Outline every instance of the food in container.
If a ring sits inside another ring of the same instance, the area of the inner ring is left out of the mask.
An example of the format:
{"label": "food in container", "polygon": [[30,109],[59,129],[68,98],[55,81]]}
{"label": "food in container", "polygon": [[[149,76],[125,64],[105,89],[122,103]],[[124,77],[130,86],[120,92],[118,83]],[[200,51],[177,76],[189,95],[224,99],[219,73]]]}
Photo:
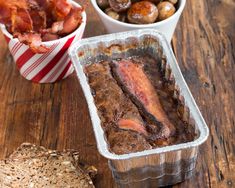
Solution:
{"label": "food in container", "polygon": [[[89,108],[99,151],[104,156],[109,159],[109,165],[117,184],[123,187],[140,187],[163,186],[178,183],[192,176],[195,168],[198,148],[208,137],[208,129],[183,78],[170,47],[163,36],[155,30],[148,29],[102,36],[83,40],[80,44],[75,44],[70,50],[70,54],[86,98]],[[177,101],[175,106],[172,106],[180,116],[181,129],[177,126],[177,121],[172,121],[177,119],[175,113],[171,113],[169,107],[162,103],[165,114],[159,112],[162,108],[158,108],[158,113],[154,113],[155,106],[147,105],[146,101],[150,100],[149,95],[156,102],[156,95],[153,94],[153,90],[157,91],[161,103],[163,95],[166,101],[172,100]],[[187,138],[184,140],[171,139],[180,129],[182,132],[182,137]],[[119,105],[124,111],[117,116],[111,110]],[[153,116],[162,122],[161,129],[154,130],[157,124],[154,120]],[[167,121],[165,116],[170,119],[176,130]],[[109,108],[105,108],[106,103],[114,105]],[[116,122],[116,126],[110,126],[111,123],[115,124],[112,120]],[[141,87],[140,80],[145,82]],[[143,115],[147,112],[150,117]],[[96,96],[102,99],[97,101]],[[153,129],[152,133],[147,126]],[[185,134],[182,130],[186,130]],[[153,122],[148,124],[148,121]],[[131,142],[134,144],[133,148]]]}
{"label": "food in container", "polygon": [[142,54],[137,55],[122,59],[115,59],[108,61],[95,62],[89,65],[85,66],[84,70],[88,79],[101,122],[102,128],[104,129],[108,144],[111,152],[118,154],[122,154],[140,151],[180,143],[192,141],[196,137],[193,126],[183,120],[182,114],[178,113],[179,107],[179,102],[173,98],[170,83],[165,80],[159,69],[159,59],[155,60],[151,55]]}
{"label": "food in container", "polygon": [[34,0],[30,1],[13,1],[5,0],[7,1],[0,0],[0,23],[0,27],[6,39],[11,53],[22,76],[29,80],[40,83],[49,83],[57,81],[67,77],[74,71],[67,53],[67,50],[72,43],[77,40],[82,38],[86,23],[86,16],[85,12],[81,6],[75,2],[70,0],[68,1],[64,0],[38,1]]}
{"label": "food in container", "polygon": [[7,31],[13,35],[13,37],[18,38],[20,42],[28,45],[33,52],[38,53],[46,53],[50,49],[40,43],[43,42],[50,41],[58,39],[64,36],[68,35],[77,29],[81,25],[82,21],[82,16],[83,8],[79,6],[74,6],[66,0],[55,0],[45,1],[47,0],[39,1],[35,0],[27,1],[26,0],[18,1],[1,0],[0,3],[0,22],[6,26]]}
{"label": "food in container", "polygon": [[112,0],[90,0],[93,6],[97,12],[109,33],[114,33],[124,31],[134,30],[135,29],[152,28],[156,29],[164,34],[169,42],[171,41],[175,28],[186,3],[186,0],[170,0],[166,1],[158,0]]}
{"label": "food in container", "polygon": [[[140,0],[141,1],[121,0],[96,0],[99,7],[101,9],[107,14],[107,10],[111,10],[117,14],[115,15],[120,15],[117,17],[110,16],[114,19],[124,22],[136,24],[148,24],[156,22],[167,19],[168,18],[173,15],[176,11],[177,3],[179,1],[162,1],[158,0],[154,1]],[[121,17],[125,17],[125,19],[120,19]]]}

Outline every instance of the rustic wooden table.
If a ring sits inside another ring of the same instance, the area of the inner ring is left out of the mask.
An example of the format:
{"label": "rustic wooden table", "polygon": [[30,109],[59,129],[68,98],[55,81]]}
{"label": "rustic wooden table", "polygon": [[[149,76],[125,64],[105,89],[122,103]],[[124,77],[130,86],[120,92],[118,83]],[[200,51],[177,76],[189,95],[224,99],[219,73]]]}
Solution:
{"label": "rustic wooden table", "polygon": [[[235,4],[234,0],[212,0],[202,1],[188,0],[186,7],[176,30],[172,44],[177,58],[183,74],[210,129],[210,136],[208,140],[201,149],[197,166],[197,173],[193,178],[174,187],[235,187],[235,66]],[[30,142],[42,145],[49,148],[61,150],[67,148],[76,149],[80,151],[82,160],[98,167],[99,174],[95,182],[96,187],[107,188],[115,187],[107,162],[97,151],[94,137],[86,103],[80,86],[75,74],[63,81],[53,84],[44,85],[34,84],[21,77],[14,64],[3,37],[0,33],[0,121],[0,158],[6,157],[23,142]],[[88,3],[87,9],[88,17],[88,22],[85,37],[87,37],[104,34],[105,30],[90,4]]]}

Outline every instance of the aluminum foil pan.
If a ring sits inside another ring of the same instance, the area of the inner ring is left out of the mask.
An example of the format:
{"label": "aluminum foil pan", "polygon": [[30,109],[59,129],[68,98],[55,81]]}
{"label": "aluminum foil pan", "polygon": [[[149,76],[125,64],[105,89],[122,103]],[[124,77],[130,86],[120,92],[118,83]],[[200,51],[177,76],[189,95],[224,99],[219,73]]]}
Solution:
{"label": "aluminum foil pan", "polygon": [[[76,43],[70,48],[69,53],[88,104],[90,114],[99,152],[109,160],[109,165],[115,180],[120,187],[151,187],[171,185],[182,181],[192,176],[194,171],[198,152],[198,148],[207,138],[209,134],[208,128],[184,79],[170,46],[162,34],[152,29],[144,29],[95,37],[81,40]],[[183,108],[182,113],[183,119],[193,125],[197,136],[194,141],[190,142],[143,151],[134,153],[119,155],[110,152],[108,144],[106,141],[105,134],[101,126],[101,122],[98,114],[87,78],[82,68],[89,64],[103,60],[110,60],[113,58],[119,58],[128,57],[145,53],[146,51],[155,57],[161,59],[161,69],[164,73],[165,79],[171,81],[174,92],[174,97],[181,103]]]}

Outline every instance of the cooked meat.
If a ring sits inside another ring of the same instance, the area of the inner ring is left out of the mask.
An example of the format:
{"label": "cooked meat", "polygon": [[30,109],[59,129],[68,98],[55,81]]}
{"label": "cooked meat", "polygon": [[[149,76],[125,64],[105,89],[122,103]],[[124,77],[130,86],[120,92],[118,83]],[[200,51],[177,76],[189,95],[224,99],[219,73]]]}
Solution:
{"label": "cooked meat", "polygon": [[109,62],[106,61],[93,63],[86,66],[85,70],[98,112],[99,116],[101,120],[101,124],[106,134],[107,141],[110,147],[111,152],[118,154],[122,154],[146,150],[153,148],[161,147],[191,141],[195,138],[194,127],[183,121],[177,110],[180,105],[172,96],[170,89],[168,89],[168,83],[163,78],[158,65],[160,64],[155,59],[148,55],[138,56],[125,59],[114,60]]}
{"label": "cooked meat", "polygon": [[46,33],[42,36],[42,40],[43,42],[55,40],[59,39],[59,36],[56,34],[49,33]]}
{"label": "cooked meat", "polygon": [[167,116],[162,107],[157,94],[155,90],[150,81],[144,72],[141,64],[136,63],[131,59],[128,60],[113,61],[113,69],[115,74],[117,78],[130,96],[137,105],[147,113],[151,115],[151,117],[155,119],[156,124],[160,124],[160,128],[159,133],[156,133],[159,138],[168,138],[175,133],[175,128],[169,120]]}
{"label": "cooked meat", "polygon": [[50,49],[45,46],[41,44],[42,40],[41,35],[40,35],[36,33],[27,33],[23,34],[19,33],[17,33],[13,36],[18,37],[19,41],[26,44],[30,46],[31,50],[35,53],[47,53],[45,52],[50,51],[48,50]]}
{"label": "cooked meat", "polygon": [[39,5],[36,0],[29,0],[27,1],[29,5],[29,13],[32,20],[33,27],[33,31],[38,32],[42,29],[45,29],[47,25],[46,20],[46,13]]}
{"label": "cooked meat", "polygon": [[130,118],[126,119],[120,119],[117,123],[118,127],[122,129],[131,130],[141,133],[146,136],[148,136],[148,134],[144,126],[139,120],[135,120],[134,118]]}
{"label": "cooked meat", "polygon": [[134,118],[142,123],[142,119],[137,108],[128,97],[126,97],[122,90],[118,85],[115,79],[113,78],[109,64],[106,60],[105,62],[96,63],[86,67],[86,71],[90,85],[93,89],[93,93],[96,105],[98,109],[103,123],[107,125],[111,123],[116,123],[119,119],[123,118],[125,119],[130,118]]}
{"label": "cooked meat", "polygon": [[82,18],[81,13],[82,15],[83,9],[79,7],[77,8],[73,8],[65,18],[63,22],[63,29],[61,31],[57,32],[62,35],[69,35],[67,34],[71,33],[77,29],[78,27],[82,22]]}
{"label": "cooked meat", "polygon": [[[102,125],[105,130],[110,129],[110,127],[116,127],[120,130],[115,133],[127,140],[134,140],[133,135],[135,131],[139,139],[136,142],[136,147],[132,147],[133,142],[127,142],[125,147],[130,148],[129,152],[133,152],[138,150],[138,148],[142,148],[141,150],[145,149],[149,149],[150,145],[148,147],[142,146],[144,139],[147,145],[145,137],[147,134],[142,118],[137,108],[128,97],[124,94],[122,90],[118,85],[116,81],[112,76],[111,69],[108,62],[100,62],[86,67],[86,71],[91,88],[94,88],[93,93],[96,105],[98,109],[99,116],[102,122]],[[113,138],[113,136],[109,136],[108,138],[109,143],[113,143],[111,148],[119,147],[121,140],[118,141],[117,145],[115,145],[115,142],[109,139]],[[121,131],[121,129],[129,130],[131,131]],[[117,140],[116,136],[114,134],[115,140]],[[119,150],[122,151],[121,147]],[[111,135],[110,133],[107,134]]]}
{"label": "cooked meat", "polygon": [[114,127],[110,127],[106,132],[107,132],[107,137],[111,151],[112,151],[117,154],[124,154],[141,151],[151,149],[152,147],[146,140],[143,136],[134,131],[122,130]]}

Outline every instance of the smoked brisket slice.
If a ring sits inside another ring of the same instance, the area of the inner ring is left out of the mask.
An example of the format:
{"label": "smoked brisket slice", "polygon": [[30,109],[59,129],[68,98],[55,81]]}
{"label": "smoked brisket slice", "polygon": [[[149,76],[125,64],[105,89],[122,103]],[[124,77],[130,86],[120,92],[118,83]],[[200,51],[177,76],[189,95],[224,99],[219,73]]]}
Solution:
{"label": "smoked brisket slice", "polygon": [[[147,119],[151,118],[156,127],[156,130],[152,130],[155,134],[156,139],[168,138],[174,135],[175,131],[175,128],[168,118],[161,104],[157,93],[156,92],[154,87],[149,79],[145,73],[143,69],[143,65],[135,62],[133,59],[120,59],[122,60],[112,61],[112,69],[116,79],[120,85],[142,112],[144,112],[143,116]],[[158,125],[158,130],[157,128]]]}
{"label": "smoked brisket slice", "polygon": [[[128,97],[124,94],[122,90],[119,86],[114,78],[113,78],[109,62],[105,61],[86,66],[85,71],[87,75],[90,86],[92,90],[96,106],[98,110],[99,116],[101,118],[102,126],[106,132],[110,147],[113,152],[121,154],[122,153],[127,153],[145,150],[151,148],[151,145],[147,142],[145,138],[146,134],[144,122],[137,108]],[[112,130],[112,134],[108,131]]]}

